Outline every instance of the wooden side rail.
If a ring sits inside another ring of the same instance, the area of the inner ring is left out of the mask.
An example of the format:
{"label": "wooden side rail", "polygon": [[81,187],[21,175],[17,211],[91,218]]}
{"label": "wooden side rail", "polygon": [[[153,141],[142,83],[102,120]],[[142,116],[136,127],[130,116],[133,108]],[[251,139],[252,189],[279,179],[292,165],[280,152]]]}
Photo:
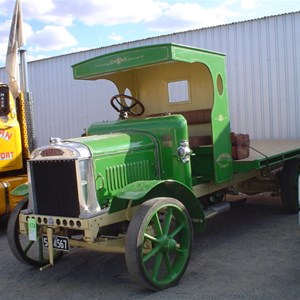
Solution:
{"label": "wooden side rail", "polygon": [[176,114],[180,114],[184,116],[187,121],[188,125],[200,124],[204,124],[211,123],[211,109],[204,109],[200,110],[188,111],[176,112]]}
{"label": "wooden side rail", "polygon": [[183,111],[175,112],[157,113],[148,115],[147,117],[153,117],[164,116],[170,114],[180,114],[184,116],[187,121],[188,125],[200,124],[204,124],[211,123],[211,109],[202,109],[200,110]]}

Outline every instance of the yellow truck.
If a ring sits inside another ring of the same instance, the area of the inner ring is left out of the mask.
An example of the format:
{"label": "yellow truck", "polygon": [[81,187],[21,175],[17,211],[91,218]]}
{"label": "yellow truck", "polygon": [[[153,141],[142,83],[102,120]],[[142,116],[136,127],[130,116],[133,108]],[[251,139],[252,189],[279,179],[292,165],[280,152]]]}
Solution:
{"label": "yellow truck", "polygon": [[0,218],[1,218],[10,213],[15,206],[20,201],[21,197],[12,195],[11,191],[16,187],[23,183],[27,182],[26,167],[25,160],[28,156],[28,144],[27,131],[23,93],[15,100],[10,91],[8,85],[0,83]]}

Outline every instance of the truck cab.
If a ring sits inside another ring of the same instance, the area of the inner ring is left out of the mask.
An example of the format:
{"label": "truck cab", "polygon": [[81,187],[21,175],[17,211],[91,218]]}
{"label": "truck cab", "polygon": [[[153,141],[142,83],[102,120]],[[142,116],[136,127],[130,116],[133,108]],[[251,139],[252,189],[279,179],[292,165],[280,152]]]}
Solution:
{"label": "truck cab", "polygon": [[[212,181],[219,183],[231,180],[233,173],[231,150],[230,125],[225,64],[225,58],[223,54],[172,44],[139,47],[137,51],[124,51],[95,58],[73,66],[74,79],[95,80],[104,79],[112,81],[116,86],[120,95],[128,95],[137,99],[143,104],[142,114],[135,115],[139,112],[138,104],[131,108],[134,113],[129,113],[128,119],[146,120],[145,127],[150,122],[149,118],[153,118],[153,125],[161,119],[167,122],[170,115],[179,115],[184,117],[188,133],[187,145],[191,150],[192,177],[194,182],[207,182]],[[127,122],[114,122],[105,124],[101,123],[91,125],[87,132],[89,134],[98,134],[126,127]],[[131,121],[127,128],[141,128],[144,123],[139,121],[135,122]],[[132,105],[131,100],[122,96],[114,100],[130,102],[128,106]],[[181,141],[177,141],[177,145],[172,145],[174,152],[179,147]],[[163,138],[168,139],[167,132]]]}

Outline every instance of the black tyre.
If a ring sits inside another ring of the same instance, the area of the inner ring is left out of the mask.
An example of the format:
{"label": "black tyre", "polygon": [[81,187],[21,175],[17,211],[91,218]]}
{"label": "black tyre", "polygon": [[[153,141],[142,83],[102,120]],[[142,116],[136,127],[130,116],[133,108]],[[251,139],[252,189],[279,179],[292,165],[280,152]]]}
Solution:
{"label": "black tyre", "polygon": [[192,226],[189,214],[183,204],[177,200],[172,198],[157,198],[144,202],[130,222],[126,237],[125,254],[127,267],[130,275],[135,282],[148,289],[158,291],[176,285],[184,273],[188,265],[191,253],[193,234]]}
{"label": "black tyre", "polygon": [[300,172],[300,158],[295,158],[285,162],[283,167],[281,181],[281,194],[283,206],[288,212],[293,213],[298,213],[300,208],[299,197],[298,190],[299,192],[300,180],[299,176]]}
{"label": "black tyre", "polygon": [[[7,237],[9,246],[12,252],[17,259],[22,263],[31,265],[35,267],[42,267],[49,264],[48,249],[43,247],[41,237],[38,237],[37,241],[30,241],[27,235],[19,234],[19,215],[21,211],[27,208],[28,204],[28,198],[25,198],[19,202],[12,212],[9,219],[7,229]],[[63,252],[54,251],[54,262],[58,261],[62,256]]]}

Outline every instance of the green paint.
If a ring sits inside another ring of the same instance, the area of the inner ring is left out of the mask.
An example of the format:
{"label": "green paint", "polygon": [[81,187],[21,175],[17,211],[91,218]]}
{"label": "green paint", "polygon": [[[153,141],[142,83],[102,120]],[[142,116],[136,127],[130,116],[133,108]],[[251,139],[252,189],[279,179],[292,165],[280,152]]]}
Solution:
{"label": "green paint", "polygon": [[22,184],[13,189],[11,193],[14,196],[24,196],[28,194],[29,193],[28,188],[28,183],[23,183],[25,184]]}

